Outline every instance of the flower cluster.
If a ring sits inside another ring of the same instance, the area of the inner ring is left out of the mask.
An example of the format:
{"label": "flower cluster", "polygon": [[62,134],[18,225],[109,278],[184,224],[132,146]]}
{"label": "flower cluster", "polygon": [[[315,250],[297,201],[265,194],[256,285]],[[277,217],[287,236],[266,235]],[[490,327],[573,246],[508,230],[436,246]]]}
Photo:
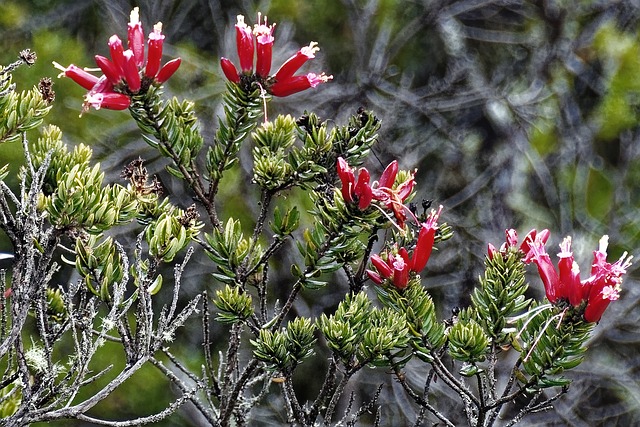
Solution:
{"label": "flower cluster", "polygon": [[537,266],[539,273],[544,284],[547,298],[553,304],[568,303],[572,306],[580,309],[584,308],[584,317],[587,322],[598,322],[610,302],[618,299],[622,281],[622,276],[630,266],[632,257],[625,252],[620,259],[612,264],[606,261],[607,256],[608,236],[604,235],[600,240],[598,250],[594,251],[594,257],[589,278],[580,281],[580,268],[575,261],[571,249],[571,237],[566,237],[560,245],[558,270],[555,269],[541,239],[534,239],[530,245],[531,259]]}
{"label": "flower cluster", "polygon": [[382,284],[385,279],[391,281],[396,288],[401,289],[406,288],[411,278],[410,273],[419,274],[425,267],[431,254],[438,226],[437,222],[443,208],[441,205],[437,211],[432,210],[425,222],[420,224],[420,229],[415,248],[411,255],[405,247],[399,247],[395,246],[392,251],[388,251],[384,252],[380,255],[375,254],[371,256],[371,262],[377,271],[367,270],[366,272],[369,278],[377,284]]}
{"label": "flower cluster", "polygon": [[318,50],[317,43],[312,42],[307,46],[302,48],[282,65],[273,76],[269,75],[271,69],[275,24],[268,25],[266,16],[263,23],[259,14],[258,22],[253,29],[244,22],[244,16],[237,15],[236,36],[237,48],[241,71],[240,73],[230,59],[221,57],[221,67],[228,80],[239,85],[244,78],[246,82],[258,81],[269,94],[281,97],[290,95],[313,87],[331,80],[333,76],[328,76],[323,73],[319,74],[309,73],[305,75],[294,75],[309,59],[313,59]]}
{"label": "flower cluster", "polygon": [[111,36],[108,43],[111,59],[98,55],[94,56],[96,63],[103,74],[100,78],[87,71],[72,64],[66,68],[54,62],[54,66],[62,71],[61,76],[67,76],[89,91],[85,97],[84,112],[91,106],[97,109],[104,108],[118,110],[124,110],[130,106],[130,96],[144,91],[152,84],[160,85],[173,75],[180,65],[181,59],[177,58],[170,61],[161,67],[161,62],[164,38],[162,31],[162,24],[158,21],[148,38],[148,48],[145,62],[145,53],[144,32],[139,18],[138,7],[131,11],[128,27],[128,49],[125,50],[121,39],[116,35]]}
{"label": "flower cluster", "polygon": [[386,167],[381,176],[379,181],[370,183],[370,174],[366,168],[359,168],[357,180],[354,171],[342,157],[339,157],[337,161],[337,172],[342,184],[341,190],[344,200],[348,203],[358,203],[358,208],[362,210],[367,209],[373,200],[377,200],[383,203],[385,207],[393,212],[398,222],[398,227],[403,228],[406,220],[406,209],[404,202],[412,192],[415,185],[414,173],[406,180],[394,188],[395,181],[398,171],[398,162],[394,160]]}
{"label": "flower cluster", "polygon": [[493,259],[493,257],[499,254],[504,257],[506,257],[509,249],[517,247],[524,255],[523,262],[530,263],[533,255],[530,250],[533,242],[537,240],[543,243],[546,243],[550,235],[549,229],[544,229],[538,233],[537,230],[533,229],[526,235],[519,247],[518,246],[518,236],[516,230],[512,229],[505,230],[506,240],[501,246],[498,251],[490,242],[488,245],[488,255],[489,259]]}

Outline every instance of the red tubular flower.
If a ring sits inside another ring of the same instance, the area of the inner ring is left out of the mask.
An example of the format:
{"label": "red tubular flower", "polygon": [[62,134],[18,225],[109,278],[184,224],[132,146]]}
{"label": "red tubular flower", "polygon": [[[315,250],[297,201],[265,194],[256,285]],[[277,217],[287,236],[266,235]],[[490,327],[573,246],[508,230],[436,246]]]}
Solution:
{"label": "red tubular flower", "polygon": [[108,44],[110,51],[110,55],[113,62],[120,74],[124,68],[125,61],[124,54],[124,49],[123,44],[121,40],[117,35],[114,35],[109,38]]}
{"label": "red tubular flower", "polygon": [[235,26],[236,30],[236,36],[237,50],[240,62],[242,72],[244,73],[251,74],[253,70],[254,52],[253,32],[249,26],[245,24],[243,15],[237,15],[237,22]]}
{"label": "red tubular flower", "polygon": [[403,246],[399,251],[397,255],[392,259],[393,277],[393,283],[395,287],[402,290],[407,287],[409,280],[409,274],[411,270],[407,251]]}
{"label": "red tubular flower", "polygon": [[438,211],[433,210],[425,222],[421,224],[419,235],[413,255],[411,259],[411,270],[419,274],[425,267],[432,252],[436,232],[438,228],[437,221],[444,206],[439,206]]}
{"label": "red tubular flower", "polygon": [[610,302],[618,299],[622,281],[622,276],[631,265],[631,261],[632,257],[625,252],[618,261],[612,264],[606,262],[608,241],[608,235],[601,238],[598,250],[594,252],[594,261],[592,265],[592,275],[583,282],[583,296],[588,300],[585,312],[585,320],[592,322],[598,322]]}
{"label": "red tubular flower", "polygon": [[612,300],[613,301],[619,299],[619,289],[614,286],[604,286],[602,290],[592,297],[589,300],[585,309],[584,317],[587,322],[599,322],[604,312]]}
{"label": "red tubular flower", "polygon": [[277,71],[274,77],[277,82],[291,78],[309,59],[314,59],[316,53],[319,49],[316,42],[311,42],[309,45],[302,48],[286,61]]}
{"label": "red tubular flower", "polygon": [[379,181],[372,186],[373,198],[384,203],[387,208],[393,211],[395,216],[398,221],[398,226],[403,229],[406,216],[404,202],[413,190],[415,183],[413,172],[410,178],[396,187],[395,189],[393,188],[398,170],[398,161],[394,161],[388,165],[383,172]]}
{"label": "red tubular flower", "polygon": [[573,258],[571,250],[571,240],[568,236],[560,246],[561,251],[558,255],[560,259],[558,266],[560,273],[556,272],[548,256],[544,250],[544,245],[539,235],[531,245],[532,259],[538,267],[549,301],[554,304],[559,300],[566,300],[574,307],[580,307],[586,299],[584,317],[587,322],[598,322],[611,301],[618,300],[623,275],[631,264],[631,257],[624,253],[620,259],[611,265],[606,260],[607,254],[608,236],[604,235],[600,241],[599,249],[594,252],[594,260],[590,277],[583,281],[579,280],[579,269]]}
{"label": "red tubular flower", "polygon": [[102,71],[112,85],[118,84],[121,80],[121,72],[115,65],[115,64],[105,57],[100,55],[95,55],[95,61],[98,66]]}
{"label": "red tubular flower", "polygon": [[220,63],[221,61],[221,67],[227,79],[232,82],[236,84],[240,83],[240,77],[238,73],[237,69],[233,63],[228,58],[222,57]]}
{"label": "red tubular flower", "polygon": [[62,73],[58,77],[65,76],[71,78],[75,82],[87,90],[91,90],[98,81],[98,77],[97,77],[78,67],[73,64],[71,64],[66,68],[56,62],[53,62],[54,67],[62,71]]}
{"label": "red tubular flower", "polygon": [[407,287],[410,280],[410,273],[418,274],[425,268],[432,251],[435,238],[435,234],[438,228],[437,221],[443,208],[441,205],[437,211],[432,210],[428,218],[421,226],[415,249],[410,256],[406,248],[402,247],[398,249],[394,249],[395,255],[387,252],[384,258],[375,254],[371,256],[371,262],[376,271],[370,270],[366,271],[368,276],[375,283],[379,285],[383,283],[385,279],[391,281],[396,288],[403,289]]}
{"label": "red tubular flower", "polygon": [[323,73],[319,75],[310,72],[309,74],[301,76],[294,76],[281,81],[276,81],[269,89],[270,93],[275,96],[282,97],[287,96],[315,87],[321,83],[326,83],[334,77],[332,76],[327,76]]}
{"label": "red tubular flower", "polygon": [[261,23],[261,15],[259,14],[258,22],[254,27],[254,34],[256,38],[256,48],[257,52],[256,67],[256,74],[261,77],[265,78],[269,76],[272,60],[272,49],[274,41],[273,33],[275,28],[275,23],[268,27],[266,15],[264,19],[264,24]]}
{"label": "red tubular flower", "polygon": [[383,258],[376,254],[371,255],[371,262],[373,265],[381,275],[387,278],[391,277],[393,274],[393,270],[390,264],[386,262]]}
{"label": "red tubular flower", "polygon": [[580,272],[579,267],[575,261],[571,249],[571,237],[566,237],[560,245],[561,252],[558,254],[559,260],[558,264],[559,274],[559,286],[558,297],[567,298],[572,306],[577,306],[582,302],[583,287],[580,281]]}
{"label": "red tubular flower", "polygon": [[354,188],[354,193],[358,200],[358,206],[360,210],[364,210],[371,204],[372,198],[372,190],[370,186],[370,174],[366,168],[360,168],[358,174],[358,179],[356,184]]}
{"label": "red tubular flower", "polygon": [[138,8],[134,8],[130,16],[130,21],[128,25],[128,39],[129,49],[125,50],[121,40],[116,34],[110,37],[108,43],[111,59],[98,55],[94,56],[96,63],[104,74],[103,78],[99,78],[72,65],[65,68],[54,62],[55,67],[62,70],[64,75],[69,77],[89,91],[85,98],[83,112],[90,106],[109,108],[119,110],[127,108],[129,104],[119,95],[127,96],[145,90],[152,84],[162,84],[176,72],[181,62],[180,58],[173,59],[160,68],[164,38],[161,22],[156,24],[153,32],[149,34],[148,49],[148,59],[145,65],[145,54],[144,33],[139,19]]}
{"label": "red tubular flower", "polygon": [[353,187],[355,184],[355,176],[352,169],[345,160],[341,156],[337,160],[337,172],[342,184],[342,188],[341,190],[344,200],[348,203],[352,203],[354,200],[352,195],[353,191]]}
{"label": "red tubular flower", "polygon": [[161,34],[162,25],[159,21],[154,27],[154,31],[149,34],[148,46],[147,63],[145,69],[145,76],[152,78],[156,76],[160,68],[163,49],[163,44],[165,36]]}
{"label": "red tubular flower", "polygon": [[536,240],[530,245],[530,249],[533,254],[532,261],[536,264],[540,276],[544,284],[546,297],[551,303],[555,303],[558,299],[558,291],[561,286],[559,277],[553,265],[549,256],[544,247],[544,243],[540,240]]}
{"label": "red tubular flower", "polygon": [[141,86],[141,80],[139,72],[135,61],[136,61],[134,52],[129,49],[124,52],[125,63],[123,69],[123,75],[128,87],[131,92],[136,93],[140,90]]}
{"label": "red tubular flower", "polygon": [[[543,245],[546,243],[550,235],[549,230],[545,229],[539,232],[533,228],[524,238],[519,248],[524,255],[523,262],[528,263],[532,262],[531,244],[537,239],[541,241]],[[491,260],[498,252],[505,256],[507,255],[508,248],[513,247],[517,247],[518,243],[518,236],[515,229],[505,229],[506,241],[501,246],[499,251],[491,244],[488,245],[488,256]]]}
{"label": "red tubular flower", "polygon": [[130,21],[128,25],[128,48],[132,51],[136,67],[141,68],[144,64],[144,34],[141,23],[139,19],[139,8],[135,7],[130,14]]}
{"label": "red tubular flower", "polygon": [[128,96],[118,93],[96,93],[87,95],[85,99],[86,103],[98,110],[101,108],[116,110],[124,110],[128,108],[130,104],[130,100]]}
{"label": "red tubular flower", "polygon": [[154,81],[159,84],[163,83],[167,80],[176,72],[179,67],[181,63],[181,58],[176,58],[169,61],[163,66],[155,77]]}
{"label": "red tubular flower", "polygon": [[[258,22],[255,26],[253,32],[244,21],[244,16],[238,15],[238,20],[235,26],[237,50],[240,61],[240,68],[243,75],[250,76],[271,94],[280,97],[291,95],[329,81],[334,76],[328,76],[323,73],[318,74],[310,73],[298,76],[294,75],[306,61],[314,57],[317,50],[317,43],[313,42],[308,46],[301,49],[281,66],[274,76],[269,76],[272,63],[272,52],[275,39],[273,35],[275,24],[267,25],[266,16],[263,23],[259,14]],[[226,58],[221,58],[221,66],[227,79],[236,84],[240,83],[240,77],[235,66]],[[255,75],[254,73],[254,55],[256,59]]]}
{"label": "red tubular flower", "polygon": [[342,184],[342,188],[341,190],[344,200],[348,203],[353,203],[357,198],[359,210],[363,210],[368,208],[372,200],[372,191],[369,183],[370,181],[370,174],[366,168],[359,168],[357,183],[353,170],[343,158],[339,157],[337,161],[337,172]]}

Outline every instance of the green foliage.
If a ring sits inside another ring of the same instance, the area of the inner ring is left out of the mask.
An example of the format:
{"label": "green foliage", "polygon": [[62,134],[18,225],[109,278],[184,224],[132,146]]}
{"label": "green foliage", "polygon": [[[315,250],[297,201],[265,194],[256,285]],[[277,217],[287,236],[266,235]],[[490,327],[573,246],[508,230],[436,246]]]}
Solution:
{"label": "green foliage", "polygon": [[324,313],[317,319],[317,325],[327,341],[328,346],[338,358],[348,365],[356,353],[366,331],[368,326],[368,319],[374,309],[370,301],[363,291],[355,295],[350,294],[346,295],[344,300],[339,304],[335,314],[328,316]]}
{"label": "green foliage", "polygon": [[47,287],[46,290],[47,312],[49,321],[54,324],[60,324],[67,319],[68,315],[68,311],[65,304],[60,288],[53,289],[52,287]]}
{"label": "green foliage", "polygon": [[197,216],[195,206],[184,211],[175,207],[160,214],[157,220],[153,221],[146,227],[145,234],[146,239],[149,246],[149,254],[167,263],[172,261],[176,255],[188,245],[192,240],[196,238],[203,226],[201,222],[197,221]]}
{"label": "green foliage", "polygon": [[482,327],[474,321],[465,322],[460,320],[450,328],[447,335],[449,344],[448,349],[449,353],[454,359],[465,362],[475,363],[484,360],[488,351],[489,340]]}
{"label": "green foliage", "polygon": [[229,285],[225,285],[224,289],[216,291],[216,297],[214,301],[215,306],[220,310],[219,314],[216,319],[222,323],[235,323],[249,318],[253,313],[252,297],[245,292],[241,291],[239,287],[232,287]]}
{"label": "green foliage", "polygon": [[[469,314],[469,318],[474,319],[482,328],[494,344],[499,346],[510,342],[509,332],[505,330],[507,326],[507,318],[526,309],[531,301],[524,296],[528,286],[525,280],[525,264],[521,261],[522,253],[514,248],[509,248],[505,258],[499,253],[490,258],[485,258],[485,271],[484,276],[479,278],[480,286],[475,288],[471,296],[473,310]],[[466,317],[461,313],[461,318]]]}
{"label": "green foliage", "polygon": [[14,414],[18,409],[20,405],[22,397],[22,391],[20,387],[15,382],[0,389],[0,418],[5,418],[10,416]]}
{"label": "green foliage", "polygon": [[[244,238],[239,220],[230,217],[222,230],[215,228],[211,234],[205,234],[205,239],[209,246],[206,248],[207,254],[217,265],[218,273],[213,274],[214,277],[224,283],[234,283],[238,269],[242,264],[250,253],[250,241]],[[254,245],[251,262],[249,264],[253,265],[260,257],[260,248]]]}
{"label": "green foliage", "polygon": [[380,127],[380,120],[370,111],[360,108],[355,115],[351,116],[347,125],[334,128],[331,134],[331,138],[337,157],[342,157],[351,165],[360,165],[369,154],[371,148],[377,140],[377,133]]}
{"label": "green foliage", "polygon": [[[406,318],[403,313],[399,313],[389,308],[372,310],[367,320],[368,324],[358,348],[357,358],[360,364],[368,364],[381,367],[390,366],[396,366],[400,364],[404,364],[408,358],[404,358],[409,337],[407,331]],[[398,357],[403,359],[398,361]]]}
{"label": "green foliage", "polygon": [[521,381],[528,387],[535,389],[568,385],[572,381],[560,375],[566,370],[574,368],[582,362],[586,349],[585,345],[595,324],[583,321],[582,315],[574,315],[574,310],[551,306],[534,304],[526,318],[520,320],[518,325],[522,342],[521,356],[522,366],[525,373],[529,375],[528,379],[521,377]]}
{"label": "green foliage", "polygon": [[0,143],[19,140],[24,132],[28,130],[33,129],[42,124],[44,118],[48,113],[51,107],[49,101],[44,99],[37,86],[28,91],[15,92],[15,88],[12,84],[12,76],[4,68],[0,68]]}
{"label": "green foliage", "polygon": [[328,346],[334,353],[347,367],[358,368],[368,364],[375,366],[390,366],[406,362],[395,360],[399,357],[403,357],[409,340],[405,315],[389,308],[380,309],[374,308],[364,292],[353,295],[347,295],[339,305],[335,313],[329,317],[324,314],[317,320],[318,327],[326,338]]}
{"label": "green foliage", "polygon": [[58,182],[62,180],[64,175],[70,172],[73,167],[77,165],[83,168],[88,168],[92,156],[92,152],[91,148],[83,144],[76,145],[70,153],[68,147],[62,140],[62,132],[56,125],[48,125],[43,128],[41,137],[36,140],[30,147],[34,168],[38,169],[43,163],[46,157],[50,154],[50,165],[46,172],[43,186],[43,190],[46,195],[51,195],[58,186]]}
{"label": "green foliage", "polygon": [[132,97],[132,102],[130,108],[131,114],[141,130],[145,133],[143,137],[148,144],[158,150],[161,155],[172,160],[176,167],[167,166],[167,170],[178,178],[185,178],[181,167],[188,171],[192,171],[194,167],[194,160],[202,147],[203,140],[199,130],[193,102],[187,101],[180,102],[175,97],[168,101],[163,101],[161,97],[161,87],[151,86],[148,91]]}
{"label": "green foliage", "polygon": [[429,362],[434,361],[430,353],[441,348],[446,339],[444,323],[438,321],[433,300],[419,280],[413,279],[404,290],[400,291],[393,286],[376,286],[375,288],[378,298],[384,305],[405,316],[410,339],[409,343],[412,347],[415,355],[424,361]]}
{"label": "green foliage", "polygon": [[300,363],[306,358],[313,354],[313,346],[316,340],[314,336],[314,332],[315,328],[309,319],[299,317],[291,321],[283,330],[273,332],[266,329],[261,329],[259,333],[258,339],[250,341],[254,347],[254,354],[257,359],[267,363],[269,369],[276,370],[288,374]]}
{"label": "green foliage", "polygon": [[77,271],[84,279],[85,284],[90,291],[105,301],[111,300],[111,296],[110,291],[113,284],[121,282],[124,275],[123,266],[123,261],[119,252],[111,237],[108,237],[98,243],[99,237],[91,234],[87,239],[77,238],[75,250],[76,254],[75,266]]}
{"label": "green foliage", "polygon": [[273,222],[270,222],[271,228],[276,235],[281,236],[289,235],[298,228],[300,221],[300,213],[296,206],[287,210],[283,215],[280,210],[280,209],[277,205],[274,209],[273,218]]}
{"label": "green foliage", "polygon": [[245,92],[241,87],[234,84],[228,83],[224,98],[224,119],[220,120],[214,143],[207,151],[206,164],[209,180],[218,181],[222,176],[222,172],[232,167],[238,161],[236,156],[242,142],[255,126],[258,118],[262,115],[262,109],[269,98],[261,95],[260,90],[255,90],[250,93]]}

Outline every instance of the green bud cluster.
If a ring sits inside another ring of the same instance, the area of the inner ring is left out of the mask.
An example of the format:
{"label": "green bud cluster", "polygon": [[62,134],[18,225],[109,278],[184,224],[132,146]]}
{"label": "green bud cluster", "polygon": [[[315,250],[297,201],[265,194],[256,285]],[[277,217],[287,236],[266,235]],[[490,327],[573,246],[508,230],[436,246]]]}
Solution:
{"label": "green bud cluster", "polygon": [[[240,221],[230,217],[222,230],[214,229],[211,234],[205,234],[205,239],[209,246],[206,248],[207,254],[217,265],[218,273],[213,274],[214,277],[224,283],[231,284],[235,282],[238,273],[238,269],[242,264],[250,253],[250,241],[244,238]],[[251,254],[252,256],[247,265],[255,265],[258,261],[261,255],[261,250],[259,245],[255,245]]]}
{"label": "green bud cluster", "polygon": [[178,208],[174,207],[168,211],[163,212],[156,220],[151,222],[146,228],[145,233],[145,237],[149,247],[149,253],[156,258],[168,263],[198,235],[203,224],[196,220],[197,216],[191,214]]}
{"label": "green bud cluster", "polygon": [[216,298],[213,300],[215,305],[218,309],[220,311],[216,319],[222,323],[235,323],[249,318],[254,313],[252,298],[248,293],[241,291],[239,287],[233,287],[227,284],[222,290],[216,291]]}
{"label": "green bud cluster", "polygon": [[88,168],[92,156],[92,152],[91,148],[81,143],[75,146],[70,153],[67,146],[62,140],[62,132],[56,125],[48,125],[43,128],[41,136],[31,146],[32,161],[35,169],[38,169],[44,161],[46,156],[51,152],[50,164],[45,174],[43,186],[43,192],[47,195],[52,194],[57,187],[63,176],[69,172],[74,166],[78,165],[83,168]]}
{"label": "green bud cluster", "polygon": [[298,317],[287,324],[287,326],[278,331],[271,331],[267,329],[261,329],[257,339],[250,341],[254,347],[254,354],[257,359],[265,362],[270,369],[282,372],[288,374],[299,364],[306,358],[313,354],[313,346],[317,340],[314,336],[315,327],[308,318]]}
{"label": "green bud cluster", "polygon": [[295,207],[288,209],[282,215],[280,208],[276,206],[273,213],[273,222],[270,222],[271,230],[277,235],[281,237],[289,235],[298,228],[300,221],[300,211]]}
{"label": "green bud cluster", "polygon": [[110,292],[110,288],[113,284],[121,281],[124,275],[121,257],[111,237],[107,237],[103,241],[98,243],[98,237],[92,234],[86,241],[80,238],[76,239],[76,245],[75,249],[76,255],[75,266],[77,271],[83,278],[88,289],[93,293],[106,301],[111,299]]}
{"label": "green bud cluster", "polygon": [[12,76],[0,68],[0,143],[19,140],[24,132],[37,127],[42,123],[44,118],[48,113],[51,107],[50,102],[44,98],[38,88],[34,86],[31,90],[19,92],[15,91],[15,87],[12,82]]}
{"label": "green bud cluster", "polygon": [[399,363],[398,358],[404,359],[410,338],[407,332],[407,321],[405,315],[389,308],[378,309],[373,306],[365,293],[361,292],[355,295],[347,295],[339,305],[335,313],[329,316],[322,314],[317,321],[318,327],[324,336],[329,347],[337,358],[350,367],[359,367],[369,364],[373,366],[391,366]]}
{"label": "green bud cluster", "polygon": [[489,340],[481,327],[474,321],[457,321],[449,330],[447,335],[449,344],[448,351],[452,358],[460,361],[473,363],[483,361],[488,350]]}

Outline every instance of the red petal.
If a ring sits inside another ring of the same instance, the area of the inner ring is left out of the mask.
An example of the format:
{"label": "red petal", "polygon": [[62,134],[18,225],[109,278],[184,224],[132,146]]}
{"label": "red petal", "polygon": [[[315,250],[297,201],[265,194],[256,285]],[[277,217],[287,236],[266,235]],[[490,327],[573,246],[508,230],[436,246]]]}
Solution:
{"label": "red petal", "polygon": [[161,84],[168,80],[177,70],[181,63],[181,58],[175,58],[164,65],[160,70],[156,76],[155,79],[156,82]]}
{"label": "red petal", "polygon": [[228,80],[236,84],[240,83],[240,78],[237,70],[234,64],[228,59],[222,56],[220,63],[224,74]]}

